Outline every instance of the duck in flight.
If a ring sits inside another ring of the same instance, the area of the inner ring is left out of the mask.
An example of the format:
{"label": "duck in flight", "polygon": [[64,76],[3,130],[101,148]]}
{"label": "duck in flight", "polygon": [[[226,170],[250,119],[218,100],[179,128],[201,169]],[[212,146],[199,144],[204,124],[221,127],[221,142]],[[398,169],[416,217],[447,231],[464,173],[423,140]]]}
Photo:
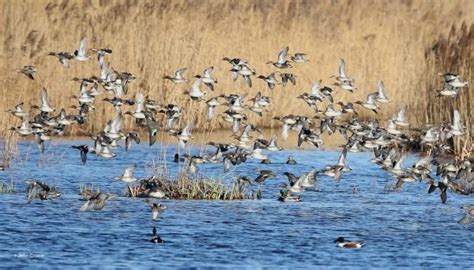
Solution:
{"label": "duck in flight", "polygon": [[287,55],[289,50],[289,47],[285,47],[282,51],[279,52],[277,61],[275,62],[271,61],[267,62],[267,64],[271,64],[276,67],[282,69],[288,68],[292,68],[292,66],[286,58]]}

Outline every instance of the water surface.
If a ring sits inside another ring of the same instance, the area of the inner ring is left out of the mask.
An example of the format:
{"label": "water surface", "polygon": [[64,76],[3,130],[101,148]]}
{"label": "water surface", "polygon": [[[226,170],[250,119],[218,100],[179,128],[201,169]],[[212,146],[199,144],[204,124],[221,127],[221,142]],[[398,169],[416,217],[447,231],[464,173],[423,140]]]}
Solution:
{"label": "water surface", "polygon": [[[151,175],[150,165],[165,153],[170,161],[177,148],[173,144],[165,149],[158,146],[134,145],[128,154],[119,149],[115,159],[106,160],[90,155],[86,166],[81,166],[78,151],[70,148],[72,142],[62,141],[49,146],[43,156],[39,155],[35,145],[26,141],[21,144],[21,157],[12,169],[0,174],[0,181],[8,181],[12,176],[18,193],[0,195],[1,214],[0,225],[0,255],[3,267],[47,267],[51,266],[126,267],[271,267],[292,268],[309,266],[365,268],[369,267],[464,268],[472,267],[472,244],[474,240],[474,226],[464,226],[457,223],[464,213],[460,207],[466,203],[472,203],[472,197],[462,197],[449,192],[447,205],[441,205],[438,194],[427,194],[427,186],[423,183],[406,184],[402,192],[390,192],[389,187],[395,183],[391,175],[370,162],[371,153],[349,153],[347,163],[353,168],[352,172],[344,174],[339,184],[322,175],[315,191],[307,191],[301,195],[303,203],[282,203],[277,201],[279,187],[288,180],[281,173],[288,171],[298,175],[313,168],[321,168],[328,164],[335,164],[339,155],[338,151],[294,150],[268,153],[273,163],[265,166],[254,160],[235,168],[228,174],[222,175],[222,164],[206,164],[200,167],[200,172],[213,177],[230,178],[237,173],[255,178],[258,168],[273,169],[279,177],[267,180],[263,186],[263,199],[247,201],[163,201],[168,207],[158,222],[158,232],[166,242],[160,246],[147,242],[151,235],[152,224],[149,206],[140,199],[120,197],[110,201],[102,211],[78,212],[83,202],[78,194],[80,185],[90,183],[104,191],[123,194],[126,184],[112,179],[132,162],[138,163],[137,176],[146,177]],[[38,179],[58,186],[63,195],[58,199],[27,204],[24,179]],[[359,250],[348,250],[336,247],[333,242],[338,236],[365,241],[366,246]],[[293,155],[299,165],[290,166],[284,164],[289,154]],[[167,162],[170,172],[176,171],[176,163]],[[355,186],[359,193],[352,193]]]}

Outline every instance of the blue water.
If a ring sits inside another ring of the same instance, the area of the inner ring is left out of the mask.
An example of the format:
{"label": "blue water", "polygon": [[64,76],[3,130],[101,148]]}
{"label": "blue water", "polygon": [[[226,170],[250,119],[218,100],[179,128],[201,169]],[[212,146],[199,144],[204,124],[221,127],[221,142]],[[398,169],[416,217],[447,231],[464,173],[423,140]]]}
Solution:
{"label": "blue water", "polygon": [[[108,202],[102,211],[78,212],[83,202],[78,194],[80,184],[92,184],[103,191],[123,194],[127,184],[112,179],[122,173],[123,169],[132,162],[138,163],[137,176],[144,177],[151,175],[150,164],[166,151],[169,171],[178,169],[171,160],[177,146],[171,145],[165,149],[158,146],[134,145],[129,153],[118,150],[116,159],[106,160],[90,155],[86,166],[80,166],[78,151],[70,148],[72,142],[64,141],[49,145],[41,158],[34,143],[22,142],[20,149],[22,154],[11,170],[0,173],[0,182],[14,178],[17,194],[0,194],[0,257],[3,267],[47,267],[56,266],[107,267],[243,267],[248,268],[269,267],[290,268],[318,266],[340,268],[392,267],[437,268],[471,268],[474,237],[474,225],[463,226],[456,223],[465,213],[460,207],[464,204],[473,202],[472,197],[462,197],[449,192],[447,205],[441,204],[438,194],[427,194],[427,186],[423,183],[406,184],[402,192],[390,192],[389,187],[395,183],[391,175],[370,162],[371,153],[349,153],[347,163],[354,171],[343,174],[340,184],[325,176],[320,177],[315,191],[307,191],[301,195],[303,201],[299,203],[282,203],[277,201],[279,187],[288,180],[281,173],[288,171],[298,175],[313,168],[321,168],[327,164],[335,164],[339,155],[338,151],[294,150],[268,153],[273,163],[266,166],[253,159],[234,169],[228,174],[222,176],[222,164],[205,164],[199,167],[201,173],[215,177],[229,178],[237,174],[256,177],[258,168],[274,170],[280,176],[266,181],[263,187],[263,199],[247,201],[162,201],[168,208],[161,216],[156,227],[166,243],[156,245],[148,242],[151,236],[152,223],[149,206],[140,199],[118,197]],[[27,205],[24,180],[30,178],[38,179],[57,186],[63,194],[59,199],[44,201],[36,200]],[[337,247],[333,241],[339,236],[364,241],[367,246],[358,250],[350,250]],[[291,166],[283,164],[291,153],[299,164]],[[351,192],[355,186],[359,193]]]}

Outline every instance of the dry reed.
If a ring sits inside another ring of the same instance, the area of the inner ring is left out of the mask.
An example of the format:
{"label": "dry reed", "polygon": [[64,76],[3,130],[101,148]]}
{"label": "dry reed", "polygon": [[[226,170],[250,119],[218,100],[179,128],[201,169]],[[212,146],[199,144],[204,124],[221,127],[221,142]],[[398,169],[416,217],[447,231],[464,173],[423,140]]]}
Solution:
{"label": "dry reed", "polygon": [[[253,191],[244,186],[240,186],[235,183],[229,183],[222,180],[217,180],[205,178],[194,178],[187,174],[182,174],[178,177],[162,176],[154,176],[146,181],[151,182],[155,182],[166,195],[166,198],[180,200],[234,200],[255,199],[259,199],[261,195],[259,190]],[[133,197],[144,197],[142,187],[138,184],[128,186],[128,196]]]}
{"label": "dry reed", "polygon": [[[453,142],[457,156],[464,157],[469,157],[474,149],[473,144],[473,133],[472,110],[473,106],[471,102],[474,95],[472,84],[474,80],[474,23],[469,26],[464,23],[456,29],[456,25],[452,25],[448,35],[440,35],[438,39],[426,50],[425,55],[427,65],[425,75],[422,80],[422,86],[425,90],[424,97],[425,102],[420,104],[420,111],[425,111],[424,119],[419,119],[423,122],[432,124],[443,123],[452,123],[453,111],[455,109],[461,112],[462,123],[466,126],[465,130],[466,134],[460,138]],[[470,83],[467,88],[461,90],[459,94],[454,98],[448,97],[438,97],[435,92],[443,87],[438,73],[443,73],[450,72],[461,74]]]}
{"label": "dry reed", "polygon": [[14,178],[10,178],[10,180],[8,184],[6,181],[3,181],[0,185],[0,194],[13,193],[15,193],[15,185],[13,179]]}
{"label": "dry reed", "polygon": [[[0,38],[0,93],[3,98],[0,102],[0,129],[6,129],[14,124],[6,116],[5,110],[22,101],[28,106],[39,103],[39,90],[44,86],[49,90],[51,102],[56,108],[68,108],[74,101],[66,97],[78,93],[79,86],[70,79],[98,74],[96,61],[73,63],[70,69],[65,69],[54,58],[46,56],[49,51],[74,51],[82,37],[87,37],[89,47],[110,47],[115,51],[109,59],[115,69],[135,73],[139,79],[131,84],[131,96],[141,87],[152,98],[164,103],[179,104],[187,108],[183,122],[197,118],[196,128],[207,127],[204,104],[193,106],[197,112],[189,109],[189,100],[181,93],[191,86],[177,86],[161,79],[163,75],[173,73],[176,68],[189,66],[186,76],[191,77],[209,66],[215,66],[215,75],[219,82],[213,95],[232,92],[248,92],[250,97],[260,90],[273,97],[274,105],[263,118],[250,114],[250,122],[271,128],[279,123],[270,120],[273,116],[292,113],[311,115],[310,109],[293,97],[308,90],[313,80],[322,79],[324,84],[332,84],[330,76],[336,74],[339,58],[346,59],[349,74],[355,78],[358,91],[352,95],[338,91],[336,99],[348,100],[363,99],[374,90],[379,79],[384,80],[388,95],[394,101],[384,108],[378,116],[370,116],[384,121],[403,105],[408,105],[410,122],[417,122],[420,115],[426,115],[433,106],[422,106],[426,100],[419,92],[420,83],[425,73],[425,48],[442,33],[447,32],[453,23],[458,25],[464,20],[468,26],[473,22],[474,2],[470,0],[443,1],[369,1],[258,1],[246,0],[224,1],[191,1],[77,0],[50,1],[42,0],[0,1]],[[291,53],[302,51],[309,55],[310,63],[298,65],[291,71],[298,76],[297,86],[278,87],[272,94],[260,80],[255,80],[253,88],[249,90],[241,80],[233,82],[229,73],[229,65],[220,59],[225,56],[237,56],[248,60],[260,74],[267,74],[274,70],[266,61],[274,59],[278,51],[288,45]],[[100,130],[106,121],[112,117],[112,106],[97,101],[95,113],[84,127],[73,127],[72,134],[79,135]],[[34,82],[11,70],[30,63],[38,67],[38,78]],[[461,107],[461,113],[466,120],[469,108]],[[125,128],[131,127],[133,120],[127,119]],[[215,129],[218,125],[215,120],[210,126]],[[422,85],[430,83],[422,80]]]}

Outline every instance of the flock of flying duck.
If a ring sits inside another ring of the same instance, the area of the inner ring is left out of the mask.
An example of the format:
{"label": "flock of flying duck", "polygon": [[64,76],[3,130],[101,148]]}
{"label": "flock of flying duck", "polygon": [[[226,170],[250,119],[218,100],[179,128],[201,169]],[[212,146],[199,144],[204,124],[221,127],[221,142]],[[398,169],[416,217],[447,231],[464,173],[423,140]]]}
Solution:
{"label": "flock of flying duck", "polygon": [[[368,95],[366,100],[345,103],[341,101],[335,102],[335,87],[350,92],[356,91],[355,80],[348,75],[345,61],[341,58],[338,75],[332,76],[334,82],[329,86],[323,85],[321,80],[316,80],[308,92],[294,98],[302,100],[312,112],[312,116],[294,115],[284,115],[273,118],[282,124],[281,139],[287,140],[290,132],[296,132],[298,148],[304,143],[317,147],[324,143],[320,135],[339,132],[346,140],[337,164],[329,165],[320,170],[314,169],[299,176],[285,172],[288,182],[279,199],[283,201],[301,201],[299,194],[315,185],[320,175],[326,175],[339,182],[342,175],[352,170],[345,162],[347,152],[374,151],[373,161],[384,170],[391,172],[397,180],[394,189],[401,189],[404,183],[424,180],[429,186],[429,194],[439,188],[441,202],[446,203],[448,190],[464,195],[474,194],[473,164],[469,159],[461,160],[453,158],[453,139],[466,135],[458,110],[453,110],[453,122],[428,126],[421,129],[410,128],[406,116],[406,108],[402,107],[383,127],[377,120],[363,121],[357,117],[361,109],[376,115],[383,105],[391,102],[386,93],[383,81],[378,82],[376,90]],[[96,52],[100,70],[99,75],[86,78],[73,78],[79,84],[79,94],[71,97],[77,102],[69,108],[77,111],[69,115],[63,107],[59,111],[50,104],[47,89],[41,89],[39,106],[32,106],[30,111],[25,110],[23,102],[8,111],[21,120],[20,126],[10,128],[23,137],[34,136],[42,153],[44,149],[44,142],[55,136],[61,136],[69,126],[86,124],[90,113],[94,111],[98,96],[109,94],[103,101],[113,106],[115,114],[105,125],[101,132],[91,135],[94,144],[72,146],[80,152],[80,161],[85,165],[90,154],[105,159],[116,157],[114,150],[123,140],[125,151],[129,151],[133,144],[141,141],[138,130],[146,130],[148,134],[148,145],[153,146],[159,132],[165,132],[176,138],[180,148],[185,148],[192,137],[193,122],[181,122],[184,109],[177,104],[160,104],[139,90],[133,98],[127,98],[129,86],[136,78],[134,74],[114,70],[106,59],[113,52],[107,48],[87,50],[85,38],[73,54],[67,52],[49,53],[68,69],[71,61],[87,61],[91,59],[90,52]],[[223,143],[208,142],[216,151],[201,156],[175,155],[175,161],[183,161],[191,174],[195,174],[201,164],[222,162],[225,172],[251,158],[271,163],[264,151],[280,151],[275,133],[268,140],[263,137],[261,129],[250,122],[247,113],[254,113],[261,117],[273,105],[270,97],[259,92],[253,97],[247,99],[247,93],[212,95],[218,82],[213,75],[214,67],[208,67],[200,74],[195,76],[190,88],[183,92],[196,104],[205,104],[207,108],[207,120],[210,122],[217,118],[231,127],[235,143]],[[290,54],[287,46],[278,55],[277,60],[267,62],[278,70],[267,75],[257,75],[256,71],[247,61],[240,58],[222,58],[231,65],[230,73],[234,81],[241,77],[245,85],[250,88],[255,78],[263,81],[271,92],[280,84],[283,88],[289,83],[296,85],[298,76],[286,71],[308,61],[304,53]],[[460,76],[453,73],[442,73],[443,89],[436,91],[438,96],[455,97],[468,83]],[[57,190],[40,181],[28,180],[29,187],[28,202],[36,198],[46,199],[61,195]],[[87,191],[82,194],[86,201],[80,211],[100,210],[113,195],[108,193]],[[276,174],[269,170],[261,170],[254,180],[247,176],[235,176],[239,185],[259,184]],[[180,68],[172,75],[167,75],[163,78],[175,84],[187,84],[191,81],[185,75],[187,68]],[[426,155],[410,166],[403,166],[408,150],[421,147]],[[128,183],[139,181],[133,174],[136,166],[132,164],[118,179]],[[162,198],[166,196],[159,186],[148,183],[149,197]],[[37,70],[34,66],[28,65],[17,71],[34,81]],[[138,131],[123,131],[124,116],[134,118]],[[153,220],[157,219],[164,206],[149,202],[153,212]],[[474,220],[472,207],[464,206],[468,213],[459,223],[468,223]],[[295,160],[290,156],[286,164],[296,164]],[[158,241],[159,237],[154,229],[154,241]],[[344,239],[338,239],[337,244],[344,243]],[[225,108],[218,113],[218,108]]]}

